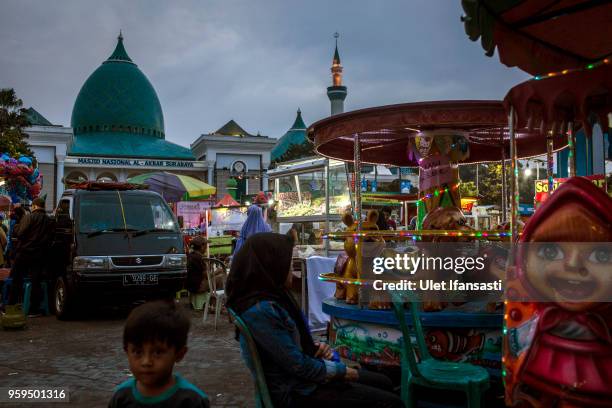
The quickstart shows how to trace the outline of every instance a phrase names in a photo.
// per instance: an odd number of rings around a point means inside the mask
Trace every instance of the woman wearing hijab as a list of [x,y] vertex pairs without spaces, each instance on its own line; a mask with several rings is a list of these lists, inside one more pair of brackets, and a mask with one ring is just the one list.
[[240,235],[237,241],[234,253],[236,255],[246,240],[251,236],[260,233],[271,232],[271,228],[264,220],[261,208],[256,205],[251,205],[247,211],[247,219],[243,225],[241,230]]
[[[284,407],[352,407],[404,407],[399,397],[381,388],[391,389],[391,382],[385,376],[347,367],[342,363],[331,361],[334,355],[329,345],[314,343],[299,307],[287,289],[291,286],[292,276],[290,272],[292,256],[293,241],[290,236],[271,233],[262,233],[247,239],[234,257],[226,286],[228,307],[232,308],[247,324],[257,345],[269,390],[275,406]],[[240,341],[243,357],[253,374],[254,370],[247,350],[246,341],[241,336]],[[364,384],[377,384],[380,388]]]

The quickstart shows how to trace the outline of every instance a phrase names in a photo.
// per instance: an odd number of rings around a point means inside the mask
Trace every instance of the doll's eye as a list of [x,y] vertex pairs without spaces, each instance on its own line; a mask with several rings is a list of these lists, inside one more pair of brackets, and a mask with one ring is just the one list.
[[544,245],[539,248],[537,255],[541,258],[543,258],[550,261],[559,260],[563,259],[564,257],[563,251],[555,244],[550,244],[548,245]]
[[612,262],[612,254],[609,248],[597,248],[592,251],[588,259],[588,261],[595,263],[601,263],[603,264]]

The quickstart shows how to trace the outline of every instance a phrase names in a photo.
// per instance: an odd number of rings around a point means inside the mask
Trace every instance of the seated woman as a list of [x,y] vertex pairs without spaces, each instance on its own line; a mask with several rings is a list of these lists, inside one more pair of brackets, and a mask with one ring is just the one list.
[[[382,375],[354,369],[332,360],[334,353],[328,345],[314,342],[298,306],[286,288],[291,286],[292,276],[291,267],[293,240],[289,236],[271,233],[262,233],[249,238],[235,255],[227,282],[227,305],[240,315],[249,328],[257,345],[269,390],[275,406],[284,407],[403,407],[400,398],[388,390],[392,387],[390,380]],[[241,336],[240,340],[243,357],[253,374],[254,369],[249,357],[245,340]]]

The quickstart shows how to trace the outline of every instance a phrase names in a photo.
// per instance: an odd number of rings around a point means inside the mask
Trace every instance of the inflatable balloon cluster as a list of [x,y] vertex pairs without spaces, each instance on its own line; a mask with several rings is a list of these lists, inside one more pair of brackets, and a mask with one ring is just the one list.
[[6,189],[13,203],[18,203],[24,200],[31,200],[39,196],[41,189],[41,177],[38,169],[33,166],[32,158],[26,156],[22,156],[18,159],[13,158],[5,153],[0,156],[0,176],[6,180]]

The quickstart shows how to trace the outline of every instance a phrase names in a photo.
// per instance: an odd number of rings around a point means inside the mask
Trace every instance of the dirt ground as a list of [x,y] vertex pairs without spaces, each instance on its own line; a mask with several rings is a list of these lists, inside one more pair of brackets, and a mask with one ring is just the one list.
[[[26,406],[41,407],[50,405],[54,408],[67,407],[106,407],[114,387],[130,377],[126,356],[122,348],[122,330],[127,313],[126,309],[95,311],[86,319],[65,322],[56,320],[54,316],[30,318],[26,329],[17,331],[0,331],[0,387],[35,388],[61,387],[69,391],[70,403],[0,404],[4,406],[22,407]],[[201,322],[202,312],[191,311],[192,323],[188,346],[189,350],[184,360],[176,366],[175,371],[207,393],[213,407],[254,407],[254,389],[250,374],[240,357],[239,345],[234,339],[234,328],[228,321],[226,314],[221,316],[217,331],[213,330],[214,315],[210,315],[206,323]]]

